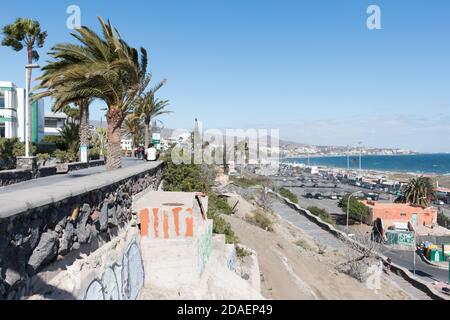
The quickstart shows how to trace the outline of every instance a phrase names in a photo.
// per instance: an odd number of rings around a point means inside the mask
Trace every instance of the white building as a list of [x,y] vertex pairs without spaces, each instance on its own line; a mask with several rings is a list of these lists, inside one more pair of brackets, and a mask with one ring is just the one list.
[[12,82],[4,81],[0,81],[0,137],[7,138],[11,138],[18,137],[18,128],[24,124],[20,119],[24,119],[23,115],[24,107],[24,103],[25,91],[21,88],[17,88]]
[[121,149],[124,150],[128,151],[132,151],[132,139],[122,138],[121,141]]
[[[16,87],[14,83],[7,81],[0,81],[0,137],[13,138],[17,137],[23,142],[25,141],[26,129],[25,104],[25,89]],[[37,143],[44,138],[44,104],[43,100],[30,103],[31,115],[30,123],[31,129],[31,141]]]
[[58,136],[60,135],[60,131],[64,126],[67,120],[67,115],[63,113],[59,113],[47,112],[45,114],[45,125],[44,132],[45,136]]

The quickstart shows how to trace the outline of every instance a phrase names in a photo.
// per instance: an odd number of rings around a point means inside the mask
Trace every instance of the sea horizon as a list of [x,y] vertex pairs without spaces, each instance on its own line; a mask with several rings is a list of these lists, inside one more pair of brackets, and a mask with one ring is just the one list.
[[[361,155],[362,170],[368,170],[420,174],[450,175],[450,153],[418,153],[414,154],[390,155]],[[323,166],[335,168],[348,169],[347,155],[312,155],[310,156],[303,156],[282,158],[281,162],[288,163],[295,163],[308,164],[308,160],[311,166]],[[349,169],[359,169],[359,155],[350,155],[350,164]]]

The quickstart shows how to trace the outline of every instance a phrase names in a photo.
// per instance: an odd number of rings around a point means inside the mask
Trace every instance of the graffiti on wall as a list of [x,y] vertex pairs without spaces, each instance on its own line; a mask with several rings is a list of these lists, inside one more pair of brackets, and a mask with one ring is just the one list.
[[123,256],[121,265],[115,263],[108,267],[106,269],[101,278],[102,279],[95,279],[89,284],[84,297],[84,300],[135,300],[137,297],[144,284],[144,272],[143,263],[139,247],[135,238],[129,245]]
[[414,243],[414,234],[411,232],[401,231],[387,231],[386,234],[388,240],[388,244],[393,245],[399,245],[412,246]]
[[227,266],[230,271],[236,271],[237,261],[237,255],[236,248],[237,247],[233,246],[233,250],[232,250],[230,255],[227,260]]
[[198,246],[199,268],[199,274],[202,275],[204,271],[205,267],[206,264],[208,260],[212,250],[212,223],[210,223],[205,234],[204,235],[198,242]]
[[187,238],[191,238],[194,236],[193,231],[193,213],[192,208],[184,208],[180,207],[170,208],[164,207],[166,208],[151,208],[151,210],[145,208],[140,211],[141,237],[149,237],[153,239],[164,239]]

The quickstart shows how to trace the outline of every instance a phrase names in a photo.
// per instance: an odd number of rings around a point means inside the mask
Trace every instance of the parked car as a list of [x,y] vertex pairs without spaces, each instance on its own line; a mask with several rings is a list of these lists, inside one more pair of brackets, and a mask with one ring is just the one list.
[[313,194],[311,193],[307,193],[305,196],[305,198],[309,199],[314,198]]
[[323,198],[323,196],[322,195],[317,193],[314,198],[318,200],[322,200]]

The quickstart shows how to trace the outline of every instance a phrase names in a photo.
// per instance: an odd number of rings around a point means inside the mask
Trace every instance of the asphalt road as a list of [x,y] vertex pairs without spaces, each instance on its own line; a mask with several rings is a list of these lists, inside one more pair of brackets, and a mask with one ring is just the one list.
[[[311,206],[315,206],[324,209],[331,214],[344,215],[346,214],[338,206],[338,200],[333,200],[325,198],[321,200],[315,199],[308,199],[304,197],[305,193],[315,190],[308,187],[303,188],[299,187],[288,187],[289,190],[298,196],[300,206],[304,208]],[[420,257],[416,254],[416,275],[419,276],[425,280],[431,282],[436,281],[449,282],[449,271],[436,268],[423,262]],[[407,269],[412,272],[414,271],[414,256],[415,252],[411,251],[407,251],[393,250],[386,247],[383,247],[382,253],[391,258],[393,262]],[[355,192],[363,189],[357,187],[341,185],[344,188],[338,188],[338,190],[344,189],[348,191]],[[334,188],[320,188],[322,192],[333,191]],[[279,186],[287,183],[279,180]],[[303,221],[296,221],[297,223],[304,222]]]
[[[422,278],[427,281],[431,282],[435,281],[448,282],[449,280],[449,271],[447,270],[439,269],[423,262],[420,257],[416,253],[416,275]],[[406,251],[392,250],[385,247],[381,252],[388,257],[391,257],[392,261],[397,264],[408,269],[412,274],[414,271],[414,256],[415,252],[411,251]]]
[[[66,181],[76,181],[77,178],[85,177],[104,172],[106,172],[106,166],[100,166],[96,167],[91,167],[91,168],[74,171],[67,174],[60,174],[27,181],[3,187],[0,187],[0,193],[4,194],[17,191],[23,191],[25,190],[43,186],[48,186],[55,183]],[[135,158],[122,158],[122,167],[125,168],[134,166],[143,163],[143,160],[139,160]]]

